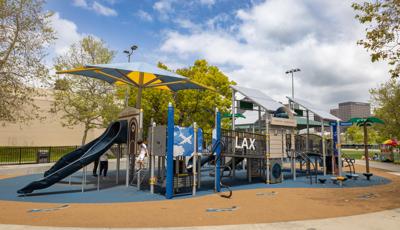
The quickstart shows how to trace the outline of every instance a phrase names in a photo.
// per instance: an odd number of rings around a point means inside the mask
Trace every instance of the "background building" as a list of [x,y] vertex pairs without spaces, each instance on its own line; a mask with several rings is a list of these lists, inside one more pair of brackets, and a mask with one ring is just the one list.
[[341,102],[343,103],[339,103],[338,108],[331,109],[330,112],[331,114],[336,116],[345,121],[355,117],[361,117],[359,118],[367,117],[371,116],[371,110],[370,103],[358,102]]
[[336,109],[330,109],[330,114],[335,115],[333,116],[339,117],[338,113],[339,115],[339,109],[335,108]]
[[[83,125],[74,126],[73,128],[63,127],[61,123],[61,112],[57,113],[49,113],[54,99],[51,91],[47,91],[46,95],[34,98],[34,102],[39,108],[38,112],[42,119],[33,120],[26,124],[24,123],[11,124],[13,123],[6,123],[5,126],[0,126],[0,146],[70,146],[81,145],[82,138],[84,129]],[[88,133],[86,143],[87,143],[101,135],[104,129],[91,129]]]

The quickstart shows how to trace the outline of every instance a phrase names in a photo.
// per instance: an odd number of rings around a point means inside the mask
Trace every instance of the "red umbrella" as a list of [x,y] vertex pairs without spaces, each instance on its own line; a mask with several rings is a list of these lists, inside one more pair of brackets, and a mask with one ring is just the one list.
[[389,139],[383,142],[384,145],[389,145],[395,147],[397,147],[399,144],[397,140],[393,139]]

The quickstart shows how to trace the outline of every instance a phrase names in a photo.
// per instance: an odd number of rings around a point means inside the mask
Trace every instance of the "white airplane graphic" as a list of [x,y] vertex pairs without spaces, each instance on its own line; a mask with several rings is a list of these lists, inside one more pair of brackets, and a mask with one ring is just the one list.
[[191,141],[192,135],[188,136],[190,137],[185,137],[184,134],[183,136],[181,132],[179,136],[179,137],[183,139],[179,144],[182,145],[186,143],[191,144],[193,143]]

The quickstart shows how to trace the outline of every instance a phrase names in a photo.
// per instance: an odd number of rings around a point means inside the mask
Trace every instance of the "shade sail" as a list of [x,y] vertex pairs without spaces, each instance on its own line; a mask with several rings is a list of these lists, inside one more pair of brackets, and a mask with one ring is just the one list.
[[310,103],[304,100],[296,98],[287,97],[289,100],[295,103],[300,105],[325,120],[335,120],[333,121],[341,120],[341,119],[327,112],[322,110],[323,109],[318,108]]
[[186,89],[210,89],[210,88],[173,72],[168,71],[146,63],[140,62],[136,62],[132,63],[117,63],[107,64],[85,65],[84,67],[56,72],[59,74],[68,74],[79,75],[102,80],[112,84],[128,84],[140,88],[155,88],[176,91]]
[[284,105],[276,101],[259,90],[236,86],[230,86],[232,89],[238,92],[258,105],[269,111],[275,111],[279,108],[284,107]]

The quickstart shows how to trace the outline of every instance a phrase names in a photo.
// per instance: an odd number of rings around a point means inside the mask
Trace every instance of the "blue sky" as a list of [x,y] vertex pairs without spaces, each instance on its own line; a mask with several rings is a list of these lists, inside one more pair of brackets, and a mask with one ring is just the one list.
[[110,48],[118,52],[114,62],[124,62],[128,58],[121,52],[134,44],[139,45],[138,49],[132,59],[156,64],[159,60],[174,69],[191,65],[195,59],[205,59],[210,63],[217,66],[230,78],[242,86],[260,89],[277,100],[285,102],[285,96],[292,92],[289,77],[285,75],[285,71],[292,68],[300,68],[301,72],[295,75],[295,97],[306,99],[326,109],[336,106],[338,102],[349,101],[369,101],[368,90],[389,79],[386,63],[371,63],[368,53],[361,47],[356,45],[356,41],[364,37],[364,27],[355,20],[350,1],[299,0],[144,0],[49,0],[45,9],[55,12],[52,22],[59,38],[50,50],[50,56],[62,54],[70,45],[86,35],[93,35],[104,40]]
[[212,20],[223,13],[224,18],[218,22],[218,26],[226,28],[232,25],[235,19],[234,16],[236,11],[243,8],[248,8],[254,3],[247,1],[237,0],[233,1],[227,0],[205,0],[188,1],[182,0],[178,1],[126,0],[49,0],[45,9],[57,12],[60,18],[73,22],[77,27],[76,32],[80,34],[91,34],[106,41],[110,48],[118,52],[115,61],[119,62],[126,61],[127,57],[121,52],[125,49],[129,48],[132,43],[138,45],[139,49],[133,57],[138,60],[154,62],[154,55],[160,47],[167,31],[178,31],[182,33],[186,33],[192,24],[199,24],[209,20]]

